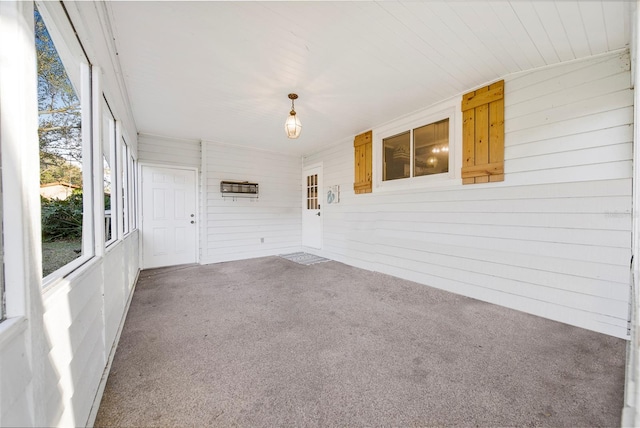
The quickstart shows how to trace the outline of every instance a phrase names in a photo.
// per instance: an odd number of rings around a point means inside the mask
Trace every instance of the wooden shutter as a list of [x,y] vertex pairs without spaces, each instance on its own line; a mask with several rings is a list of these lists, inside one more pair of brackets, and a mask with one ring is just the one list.
[[357,194],[372,192],[372,131],[368,131],[356,136],[354,140],[355,158],[355,167],[354,169],[355,173],[354,192]]
[[463,115],[463,155],[462,178],[464,184],[504,181],[504,81],[500,81],[462,96],[461,108]]

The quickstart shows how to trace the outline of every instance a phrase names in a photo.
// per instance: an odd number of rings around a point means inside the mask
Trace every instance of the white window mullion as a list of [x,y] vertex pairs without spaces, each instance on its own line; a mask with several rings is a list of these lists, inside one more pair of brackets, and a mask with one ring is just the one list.
[[115,131],[113,143],[111,149],[111,157],[113,160],[114,165],[112,167],[112,186],[111,207],[113,227],[113,232],[114,241],[121,239],[123,235],[122,219],[121,212],[122,208],[121,195],[122,191],[121,186],[121,161],[120,157],[121,151],[121,143],[122,139],[121,134],[121,129],[119,121],[114,121],[114,125]]
[[93,196],[93,170],[91,161],[93,158],[93,146],[92,142],[95,142],[95,103],[92,102],[93,96],[89,96],[92,92],[92,87],[99,86],[99,82],[95,81],[96,67],[92,67],[85,63],[81,63],[81,91],[84,96],[81,97],[81,111],[83,127],[82,132],[83,147],[82,152],[83,159],[87,159],[86,166],[83,170],[83,233],[82,240],[83,254],[92,257],[95,253],[94,213]]
[[130,231],[129,216],[129,203],[128,199],[129,195],[128,186],[129,179],[128,172],[128,147],[122,135],[120,139],[121,144],[120,153],[121,160],[119,164],[121,172],[121,186],[120,186],[122,193],[121,195],[122,207],[121,217],[122,219],[123,237]]
[[[101,201],[104,213],[102,218],[105,244],[106,248],[119,239],[118,218],[118,168],[117,164],[118,144],[118,132],[116,121],[112,113],[106,98],[102,97],[102,123],[104,127],[102,134],[102,145],[101,158],[103,167],[102,178],[102,192]],[[109,205],[108,214],[105,204],[105,199],[108,191]]]
[[410,145],[409,149],[410,153],[409,168],[409,176],[410,178],[414,177],[414,155],[415,157],[414,148],[414,133],[413,129],[410,129],[410,133],[409,137]]
[[102,112],[103,101],[101,83],[101,72],[100,68],[94,66],[92,75],[93,79],[93,94],[92,99],[93,113],[93,145],[92,150],[93,158],[93,185],[92,187],[95,197],[92,198],[93,206],[94,231],[93,235],[95,252],[98,257],[104,254],[105,243],[104,228],[105,230],[104,220],[105,216],[104,203],[104,187],[103,182],[104,172],[103,163],[102,122],[103,110]]

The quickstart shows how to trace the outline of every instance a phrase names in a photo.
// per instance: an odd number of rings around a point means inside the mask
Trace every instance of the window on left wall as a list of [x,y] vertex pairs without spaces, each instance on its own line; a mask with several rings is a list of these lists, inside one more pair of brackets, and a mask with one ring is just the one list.
[[117,226],[118,220],[116,216],[117,212],[117,207],[115,198],[117,189],[116,184],[117,180],[116,173],[116,156],[117,152],[116,125],[116,121],[106,100],[104,98],[102,104],[102,132],[103,168],[103,181],[104,201],[105,223],[104,238],[105,246],[109,246],[118,239]]
[[92,175],[90,125],[90,66],[84,57],[78,41],[69,36],[69,30],[55,24],[44,6],[34,8],[35,40],[37,58],[39,129],[41,223],[42,229],[42,265],[43,277],[56,278],[67,274],[93,256],[93,235],[91,179]]

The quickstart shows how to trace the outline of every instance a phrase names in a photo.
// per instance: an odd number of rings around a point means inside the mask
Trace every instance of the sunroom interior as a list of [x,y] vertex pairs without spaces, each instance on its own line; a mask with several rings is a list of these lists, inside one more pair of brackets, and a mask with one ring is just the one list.
[[[638,218],[635,93],[637,48],[637,2],[625,0],[417,2],[96,2],[4,0],[0,4],[0,137],[1,189],[0,426],[92,426],[139,274],[142,269],[185,264],[208,264],[304,252],[363,269],[379,272],[628,341],[623,425],[638,426],[637,247]],[[48,221],[76,209],[75,232],[52,228]],[[283,125],[294,110],[303,127],[298,138],[288,138]],[[65,259],[56,258],[72,232],[75,237]],[[57,165],[48,174],[43,183],[43,165]],[[55,187],[55,197],[41,195]]]

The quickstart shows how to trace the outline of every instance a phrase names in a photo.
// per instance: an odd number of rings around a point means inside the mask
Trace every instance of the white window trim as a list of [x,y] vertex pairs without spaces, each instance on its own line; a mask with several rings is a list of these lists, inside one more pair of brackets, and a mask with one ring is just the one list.
[[[408,189],[461,185],[460,158],[462,139],[461,131],[462,119],[458,96],[437,105],[427,108],[373,129],[373,141],[372,156],[374,181],[373,193],[379,192],[398,191]],[[383,139],[391,137],[445,119],[449,119],[449,172],[445,173],[405,178],[383,181]],[[411,161],[412,167],[414,157],[413,142],[411,141]]]
[[[120,193],[119,200],[122,217],[120,218],[121,228],[121,233],[118,239],[124,239],[137,229],[136,220],[136,210],[135,206],[136,190],[135,178],[136,180],[135,162],[130,141],[131,141],[121,120],[116,120],[116,127],[118,138],[118,161],[119,177],[125,181],[120,183],[119,191],[124,193]],[[122,150],[126,146],[126,153]]]
[[75,89],[80,90],[77,86],[83,79],[82,73],[80,70],[80,63],[86,62],[87,60],[70,21],[65,11],[59,2],[43,1],[36,1],[36,6],[42,17],[60,58],[65,66],[66,71]]
[[137,199],[137,162],[133,154],[131,139],[126,139],[129,143],[129,173],[129,193],[130,201],[129,205],[130,217],[129,223],[130,225],[130,232],[133,232],[139,229],[137,219],[137,210],[138,212]]
[[[118,161],[118,155],[120,128],[116,119],[109,109],[110,123],[109,121],[110,131],[108,136],[109,140],[109,151],[111,183],[110,208],[111,214],[111,239],[105,241],[105,247],[107,248],[120,240],[119,213],[119,205],[118,201],[119,193],[118,189],[120,181],[118,175],[119,170]],[[102,218],[103,223],[102,228],[102,232],[104,235],[104,183],[103,181],[101,197],[103,213]],[[106,95],[102,94],[102,102],[108,105]],[[107,113],[103,109],[101,119]],[[104,148],[102,146],[101,153],[103,157]],[[104,165],[103,169],[101,177],[104,177]],[[101,147],[104,143],[101,138]]]
[[92,74],[91,67],[84,59],[79,63],[80,71],[80,92],[79,96],[80,100],[81,110],[83,153],[82,152],[83,159],[86,163],[83,168],[83,220],[82,243],[82,255],[43,278],[42,283],[42,289],[48,288],[77,269],[95,256],[94,249],[94,238],[93,219],[94,211],[91,203],[93,195],[92,192],[92,165],[90,160],[92,159],[92,112],[95,106],[92,103]]
[[[135,184],[135,163],[133,153],[131,140],[124,126],[120,126],[120,142],[123,147],[126,147],[126,152],[121,150],[121,156],[126,156],[121,161],[121,166],[124,170],[124,182],[121,187],[124,194],[121,199],[123,204],[123,220],[127,226],[124,230],[123,238],[128,236],[137,229],[135,222],[135,193],[136,189]],[[122,125],[122,122],[118,121],[119,125]]]
[[[92,148],[93,170],[93,176],[94,178],[92,187],[94,195],[103,195],[104,190],[103,179],[103,159],[102,136],[102,108],[103,102],[102,79],[102,70],[98,67],[94,66],[92,75],[93,105],[94,109],[93,114],[93,144]],[[105,254],[104,217],[104,198],[102,196],[92,198],[94,217],[93,215],[94,231],[94,249],[96,256],[101,257]]]
[[[112,232],[112,236],[115,236],[115,241],[121,241],[123,237],[122,212],[122,178],[120,173],[121,169],[121,154],[122,130],[120,121],[114,116],[115,141],[113,141],[112,156],[115,164],[115,168],[112,168],[114,177],[113,177],[111,202],[112,220],[115,220],[115,228]],[[115,213],[115,218],[113,218],[113,213]]]
[[2,155],[0,172],[3,176],[1,197],[4,209],[2,214],[4,246],[12,250],[4,252],[5,282],[4,296],[6,300],[5,313],[6,318],[0,325],[0,346],[17,336],[29,326],[26,317],[30,291],[27,279],[35,279],[40,263],[40,258],[28,256],[40,248],[37,243],[41,220],[34,213],[39,203],[39,180],[30,171],[39,169],[37,128],[38,124],[37,89],[36,57],[33,30],[33,4],[26,2],[0,2],[0,17],[13,16],[17,19],[9,19],[0,26],[0,57],[6,61],[0,74],[0,139],[2,143]]
[[129,185],[130,181],[129,170],[129,148],[122,134],[120,121],[117,122],[117,127],[120,131],[120,137],[119,141],[120,147],[119,151],[121,159],[119,163],[120,169],[120,175],[123,181],[121,183],[120,188],[122,192],[120,199],[122,206],[121,219],[122,217],[122,239],[131,232],[129,200],[130,194]]

